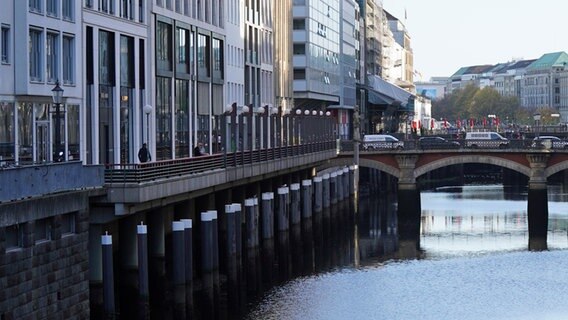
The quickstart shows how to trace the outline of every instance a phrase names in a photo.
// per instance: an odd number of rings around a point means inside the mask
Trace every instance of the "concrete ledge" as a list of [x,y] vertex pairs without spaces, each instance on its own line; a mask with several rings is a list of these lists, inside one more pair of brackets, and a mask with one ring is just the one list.
[[141,203],[158,199],[175,196],[208,188],[245,179],[249,179],[284,170],[289,170],[298,167],[309,165],[328,160],[337,156],[335,150],[330,150],[321,152],[273,160],[231,168],[190,175],[181,176],[173,178],[163,179],[145,183],[107,184],[107,197],[105,202],[116,203]]

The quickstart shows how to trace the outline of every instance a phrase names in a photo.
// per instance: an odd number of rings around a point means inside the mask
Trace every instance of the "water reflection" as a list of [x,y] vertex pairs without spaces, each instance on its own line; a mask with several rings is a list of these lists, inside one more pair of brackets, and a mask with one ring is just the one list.
[[[510,284],[508,277],[495,277],[482,289],[471,289],[468,282],[477,277],[484,278],[487,269],[492,271],[493,257],[507,256],[513,265],[522,264],[516,255],[525,253],[528,248],[527,190],[504,187],[500,185],[488,185],[438,189],[421,193],[422,208],[420,250],[410,263],[401,264],[397,231],[396,195],[369,196],[359,200],[357,207],[347,205],[340,209],[348,215],[326,212],[320,217],[314,217],[313,242],[315,274],[304,276],[269,291],[260,302],[253,306],[246,319],[304,319],[383,318],[387,315],[398,314],[404,309],[407,314],[420,314],[423,319],[447,318],[440,315],[457,315],[452,307],[427,298],[434,286],[449,290],[445,294],[451,296],[456,289],[468,294],[472,290],[491,291],[485,287],[508,288]],[[548,248],[555,251],[568,249],[568,195],[559,187],[549,187],[549,219]],[[499,302],[498,298],[488,298],[479,303],[478,309],[489,308],[480,313],[476,309],[462,317],[474,319],[480,314],[489,315],[496,319],[493,307],[485,304],[502,304],[501,308],[510,308],[504,294]],[[427,284],[423,283],[423,277],[436,274],[445,268],[450,272],[442,285],[436,276]],[[477,268],[482,274],[471,274],[465,278],[453,269],[454,262],[467,268],[469,272]],[[564,272],[562,264],[555,264],[549,272],[560,274]],[[503,311],[508,315],[523,314],[524,308]],[[406,296],[415,292],[421,297],[410,301]],[[530,271],[524,276],[529,283],[533,276]],[[472,298],[466,301],[454,301],[458,304],[470,303]],[[397,300],[391,306],[384,303],[391,300]],[[414,315],[401,319],[416,319]],[[441,267],[435,263],[448,264]],[[414,279],[405,284],[405,279]],[[416,285],[416,290],[407,287]],[[400,279],[393,282],[387,279]],[[480,266],[472,269],[473,264]],[[350,224],[350,215],[354,220]]]

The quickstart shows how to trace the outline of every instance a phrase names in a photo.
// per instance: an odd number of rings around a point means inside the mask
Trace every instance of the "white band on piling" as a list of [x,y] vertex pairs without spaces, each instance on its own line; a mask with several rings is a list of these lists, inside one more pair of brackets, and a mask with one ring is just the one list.
[[287,187],[282,187],[277,189],[279,195],[280,194],[288,194],[289,192],[289,188]]
[[225,213],[229,214],[230,213],[235,213],[235,210],[232,204],[227,204],[229,205],[225,205]]
[[256,206],[258,206],[258,198],[256,197],[254,198],[253,199],[253,204]]
[[349,170],[355,170],[355,165],[350,165],[349,168]]
[[338,170],[340,171],[337,171],[337,175],[338,177],[343,175],[343,171],[342,170]]
[[180,219],[184,224],[184,228],[187,229],[192,229],[192,219]]
[[349,172],[349,168],[348,167],[344,167],[346,168],[343,168],[343,173],[348,173]]
[[112,236],[110,235],[102,235],[101,238],[101,244],[104,245],[112,245]]
[[234,203],[232,204],[234,212],[238,212],[242,211],[242,207],[241,203]]
[[[335,171],[331,173],[330,176],[332,178],[336,178],[337,176],[337,171],[336,173]],[[325,175],[324,178],[325,180]]]
[[147,226],[145,225],[137,225],[137,234],[147,234]]
[[247,207],[254,206],[254,201],[251,197],[251,199],[245,199],[245,206]]
[[303,180],[302,182],[302,186],[311,186],[312,184],[312,180]]
[[211,214],[212,215],[212,219],[217,219],[218,217],[218,215],[217,210],[208,210],[207,212]]
[[299,190],[300,188],[300,184],[298,183],[294,183],[290,185],[290,190]]
[[202,212],[201,215],[201,221],[212,221],[213,219],[213,215],[209,212]]
[[323,175],[322,178],[323,179],[329,179],[330,177],[331,176],[327,173]]
[[180,221],[173,221],[172,224],[172,230],[175,231],[184,231],[184,222]]
[[268,192],[266,193],[262,193],[262,200],[270,200],[274,199],[274,193],[272,192]]
[[321,176],[317,176],[313,178],[314,183],[318,183],[322,182],[322,178]]

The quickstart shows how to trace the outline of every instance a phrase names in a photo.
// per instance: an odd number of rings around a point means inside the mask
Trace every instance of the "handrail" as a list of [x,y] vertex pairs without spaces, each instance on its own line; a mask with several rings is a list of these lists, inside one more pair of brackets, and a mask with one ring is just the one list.
[[105,164],[105,183],[141,183],[178,176],[196,174],[208,171],[220,170],[228,168],[258,163],[290,157],[335,149],[335,140],[318,142],[299,145],[275,147],[274,148],[242,151],[227,153],[222,153],[204,156],[167,160],[136,164]]

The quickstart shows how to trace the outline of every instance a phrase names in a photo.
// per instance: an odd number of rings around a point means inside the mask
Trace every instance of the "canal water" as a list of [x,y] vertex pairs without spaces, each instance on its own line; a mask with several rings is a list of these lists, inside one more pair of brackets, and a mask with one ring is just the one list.
[[560,187],[549,186],[549,213],[548,252],[528,252],[527,189],[507,189],[501,185],[470,185],[461,187],[445,187],[421,193],[422,215],[420,249],[415,255],[406,257],[397,252],[396,196],[392,195],[363,195],[357,205],[350,205],[342,209],[349,211],[350,217],[340,221],[341,226],[330,225],[319,242],[314,238],[313,255],[301,260],[304,272],[289,273],[278,285],[265,291],[254,300],[248,302],[248,311],[243,314],[244,319],[410,319],[568,319],[568,272],[568,193]]

